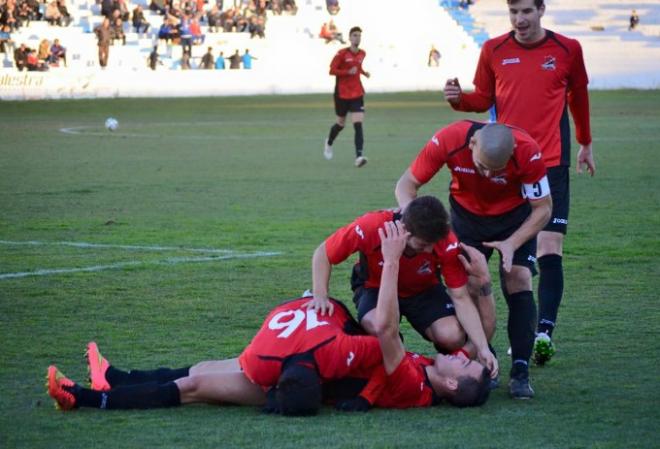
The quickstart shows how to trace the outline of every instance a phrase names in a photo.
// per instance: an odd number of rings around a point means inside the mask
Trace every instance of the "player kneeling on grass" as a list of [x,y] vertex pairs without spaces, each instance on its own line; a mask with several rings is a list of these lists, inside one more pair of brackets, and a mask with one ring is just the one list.
[[[482,365],[460,355],[452,356],[438,355],[435,360],[405,351],[399,336],[399,315],[396,297],[399,260],[409,236],[402,224],[389,222],[380,230],[384,263],[381,288],[377,310],[377,337],[356,334],[355,322],[341,302],[332,300],[336,311],[330,316],[321,317],[305,306],[309,298],[301,298],[278,306],[269,314],[259,332],[238,359],[202,362],[193,366],[176,369],[162,368],[149,371],[123,371],[111,366],[99,352],[96,343],[88,344],[87,360],[89,364],[91,389],[84,388],[65,377],[54,365],[48,368],[48,392],[62,410],[84,407],[118,409],[166,407],[198,402],[221,404],[266,405],[264,411],[282,413],[286,415],[307,415],[317,413],[321,403],[320,384],[355,379],[362,389],[336,402],[337,409],[348,411],[366,411],[372,406],[391,408],[421,407],[435,405],[443,399],[457,406],[481,405],[488,399],[490,371]],[[485,261],[474,258],[470,264],[481,263],[485,268]]]

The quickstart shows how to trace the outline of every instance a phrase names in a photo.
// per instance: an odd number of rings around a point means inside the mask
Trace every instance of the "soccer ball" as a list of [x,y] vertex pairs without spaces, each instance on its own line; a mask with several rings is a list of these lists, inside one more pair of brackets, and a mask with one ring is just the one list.
[[106,129],[107,129],[110,131],[115,131],[118,127],[118,121],[114,118],[111,117],[106,119],[105,124]]

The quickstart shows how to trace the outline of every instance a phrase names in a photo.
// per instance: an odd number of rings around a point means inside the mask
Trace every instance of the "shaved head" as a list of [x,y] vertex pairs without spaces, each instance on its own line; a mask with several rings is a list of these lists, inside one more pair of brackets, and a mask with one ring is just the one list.
[[505,166],[513,153],[514,145],[514,139],[511,130],[506,126],[496,123],[487,124],[487,125],[475,133],[475,142],[481,157],[479,158],[491,168],[499,168]]

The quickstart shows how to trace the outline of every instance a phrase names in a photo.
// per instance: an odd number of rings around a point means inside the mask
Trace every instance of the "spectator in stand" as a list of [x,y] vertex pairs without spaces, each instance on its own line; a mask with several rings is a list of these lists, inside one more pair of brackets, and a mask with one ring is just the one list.
[[178,37],[178,33],[175,27],[171,25],[166,17],[164,17],[163,22],[159,29],[158,36],[159,40],[165,40],[167,44],[173,39]]
[[221,51],[215,62],[215,66],[216,70],[223,70],[226,68],[225,63],[224,52]]
[[202,59],[198,67],[200,69],[210,70],[214,69],[215,65],[215,59],[212,53],[212,47],[208,47],[207,51],[202,58]]
[[250,37],[253,38],[257,36],[262,39],[265,38],[265,33],[263,23],[263,16],[254,15],[250,17],[249,26]]
[[200,24],[198,19],[196,17],[191,20],[190,25],[190,31],[192,35],[192,40],[193,44],[198,45],[203,45],[205,40],[205,34],[202,33]]
[[38,48],[37,55],[39,62],[47,65],[52,62],[51,58],[50,43],[47,39],[43,39],[40,43]]
[[111,18],[114,9],[113,6],[113,0],[101,0],[101,14],[105,17]]
[[234,21],[235,31],[238,32],[247,32],[249,23],[245,16],[241,13],[241,12],[237,7],[237,11],[234,15]]
[[281,0],[271,0],[270,4],[270,8],[274,16],[275,15],[281,15],[282,13],[282,9]]
[[114,43],[114,40],[122,40],[122,45],[126,45],[126,36],[123,29],[123,22],[121,17],[115,17],[113,25],[111,28],[111,33],[112,43]]
[[98,40],[99,59],[99,63],[102,68],[104,68],[107,66],[109,55],[109,49],[110,43],[112,39],[112,35],[110,25],[110,18],[105,17],[102,23],[94,29],[96,35]]
[[339,11],[340,9],[338,0],[326,0],[326,4],[327,10],[330,15],[336,15]]
[[26,6],[28,12],[28,16],[27,20],[29,25],[29,21],[35,21],[42,20],[43,16],[40,11],[40,4],[38,0],[25,0],[20,4]]
[[14,51],[14,61],[17,69],[20,71],[27,67],[27,56],[30,50],[23,42],[18,49],[17,47]]
[[242,58],[243,68],[247,70],[252,69],[252,60],[258,60],[258,58],[253,56],[249,53],[249,49],[246,49],[244,55],[243,53]]
[[156,12],[161,15],[166,15],[167,11],[166,2],[165,0],[151,0],[150,4],[149,5],[149,9]]
[[282,7],[283,11],[289,15],[295,15],[297,12],[297,8],[296,4],[294,0],[282,0]]
[[150,69],[155,71],[158,64],[162,64],[162,63],[159,59],[158,51],[158,47],[156,44],[153,48],[153,49],[148,58],[148,62]]
[[29,26],[30,18],[30,8],[27,2],[23,1],[18,4],[16,9],[16,18],[20,26],[18,27]]
[[323,24],[320,32],[318,36],[326,40],[326,45],[334,40],[338,41],[343,44],[345,44],[342,33],[338,32],[337,28],[332,19],[330,21]]
[[20,23],[16,16],[17,11],[15,5],[12,3],[8,3],[3,7],[0,6],[0,25],[4,26],[6,25],[10,26],[11,30],[15,31],[20,27]]
[[192,45],[193,37],[190,28],[190,17],[184,14],[180,21],[179,28],[179,32],[180,42],[184,52],[187,51],[191,54],[192,52]]
[[13,41],[11,37],[11,29],[8,25],[4,25],[0,30],[0,49],[5,55],[5,59],[9,59],[8,58],[9,53],[14,47]]
[[629,31],[631,31],[635,29],[638,25],[640,20],[639,15],[635,12],[637,11],[633,9],[629,20],[630,24],[628,30]]
[[440,52],[436,49],[434,45],[432,45],[432,47],[429,53],[428,59],[428,63],[427,63],[429,67],[438,67],[441,56]]
[[48,65],[44,62],[39,60],[36,50],[30,49],[27,55],[26,64],[28,71],[48,71]]
[[183,70],[187,70],[191,69],[190,60],[190,52],[186,50],[184,50],[182,54],[181,63],[181,69]]
[[143,33],[147,33],[150,26],[150,24],[145,18],[143,9],[142,9],[141,5],[137,5],[132,14],[132,22],[133,26],[138,34]]
[[236,69],[240,69],[241,58],[242,59],[238,49],[237,49],[233,55],[227,58],[230,62],[230,66],[229,68],[234,70]]
[[70,14],[66,5],[65,0],[57,0],[56,4],[61,16],[60,24],[58,25],[63,26],[69,26],[73,19]]
[[63,19],[62,15],[59,10],[58,5],[56,0],[54,0],[47,4],[45,12],[45,18],[47,22],[51,25],[60,25]]
[[207,21],[209,29],[209,32],[217,33],[221,25],[221,14],[220,10],[217,5],[213,5],[207,13]]
[[51,54],[51,60],[53,64],[59,66],[59,60],[63,60],[65,68],[67,66],[66,55],[66,49],[60,43],[59,39],[55,38],[50,50]]

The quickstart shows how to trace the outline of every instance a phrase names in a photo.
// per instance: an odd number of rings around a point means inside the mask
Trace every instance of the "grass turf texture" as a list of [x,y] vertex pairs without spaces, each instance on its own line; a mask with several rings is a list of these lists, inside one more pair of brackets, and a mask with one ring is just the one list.
[[[506,306],[497,290],[499,319],[495,345],[500,354],[503,385],[482,409],[460,410],[449,407],[401,411],[374,410],[367,414],[342,414],[327,408],[317,418],[297,419],[263,416],[251,407],[187,406],[179,409],[126,412],[79,411],[64,413],[54,410],[42,384],[47,365],[54,362],[77,382],[87,378],[82,354],[86,342],[94,338],[110,361],[123,368],[178,366],[237,355],[257,329],[270,307],[311,287],[310,261],[313,250],[329,233],[365,211],[394,205],[393,188],[397,179],[435,129],[465,116],[450,110],[437,93],[368,95],[365,128],[367,167],[354,169],[353,132],[349,124],[335,143],[335,158],[328,162],[322,157],[322,143],[334,118],[330,96],[78,101],[3,103],[0,113],[0,239],[10,241],[81,242],[283,252],[275,257],[159,265],[167,258],[205,256],[177,249],[160,251],[0,244],[0,273],[95,266],[134,261],[142,264],[121,269],[0,280],[0,404],[0,446],[4,448],[177,447],[291,447],[610,448],[654,447],[657,443],[659,353],[657,292],[659,275],[660,183],[657,176],[660,130],[660,91],[593,92],[592,125],[598,172],[594,180],[571,172],[572,205],[570,229],[565,250],[566,290],[556,334],[558,353],[547,367],[531,369],[537,397],[530,402],[514,402],[507,397]],[[349,262],[335,269],[330,291],[349,302]],[[444,169],[423,191],[445,199],[448,175]],[[404,324],[407,347],[425,353],[433,349]],[[102,125],[109,115],[119,120],[119,130],[110,134]]]

